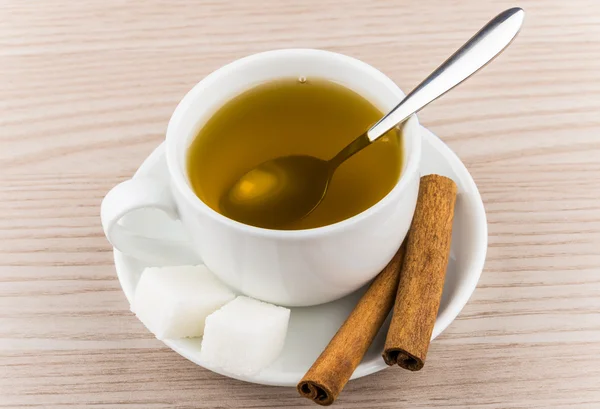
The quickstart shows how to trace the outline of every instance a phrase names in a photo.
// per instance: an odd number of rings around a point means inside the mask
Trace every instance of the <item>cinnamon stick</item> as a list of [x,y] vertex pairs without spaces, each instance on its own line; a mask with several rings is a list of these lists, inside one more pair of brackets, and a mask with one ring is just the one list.
[[403,244],[393,258],[379,275],[375,279],[360,300],[352,312],[324,350],[297,386],[299,393],[303,396],[323,406],[331,405],[338,396],[363,357],[392,308],[397,289],[400,271],[404,256],[405,245]]
[[387,335],[383,357],[388,366],[396,364],[406,369],[416,371],[423,367],[440,303],[450,250],[452,226],[457,188],[455,183],[450,179],[439,175],[430,175],[421,178],[418,200],[410,231],[407,238],[405,258],[402,269],[391,323]]

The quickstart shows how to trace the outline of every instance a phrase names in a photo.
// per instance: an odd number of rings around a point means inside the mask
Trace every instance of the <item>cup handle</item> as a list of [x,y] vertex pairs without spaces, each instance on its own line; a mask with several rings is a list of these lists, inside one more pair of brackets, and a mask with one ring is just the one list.
[[152,178],[142,177],[135,178],[125,181],[112,188],[104,198],[101,205],[101,219],[104,232],[108,240],[116,249],[125,254],[156,265],[199,263],[199,257],[193,251],[188,240],[177,240],[144,236],[129,229],[119,222],[125,215],[136,210],[152,208],[162,210],[173,220],[180,219],[169,185]]

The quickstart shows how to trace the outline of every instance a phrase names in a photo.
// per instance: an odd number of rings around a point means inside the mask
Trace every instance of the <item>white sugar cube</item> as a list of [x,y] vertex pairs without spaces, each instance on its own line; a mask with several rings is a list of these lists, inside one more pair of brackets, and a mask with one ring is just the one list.
[[201,348],[201,358],[211,366],[219,367],[235,375],[250,375],[258,372],[273,362],[281,352],[285,341],[290,314],[291,310],[239,295],[236,299],[207,317],[204,335]]
[[148,268],[144,270],[136,288],[133,302],[131,306],[132,310],[144,325],[159,339],[198,337],[203,335],[206,317],[228,302],[235,298],[235,294],[215,277],[205,266],[177,266],[175,267]]

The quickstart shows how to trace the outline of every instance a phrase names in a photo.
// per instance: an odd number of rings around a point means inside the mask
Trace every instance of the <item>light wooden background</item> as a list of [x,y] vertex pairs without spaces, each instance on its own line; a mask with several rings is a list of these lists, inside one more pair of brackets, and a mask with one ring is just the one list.
[[[0,408],[271,408],[311,406],[292,389],[258,386],[223,378],[186,361],[154,339],[132,315],[116,280],[111,250],[100,228],[99,204],[107,189],[128,177],[163,138],[168,119],[180,98],[202,77],[231,60],[263,50],[288,47],[324,48],[355,56],[381,69],[407,91],[486,21],[515,2],[499,0],[347,1],[337,0],[205,2],[186,1],[50,0],[0,0]],[[427,109],[419,118],[450,145],[467,164],[480,188],[489,218],[490,245],[485,270],[471,301],[457,319],[431,347],[426,368],[417,374],[391,369],[350,383],[336,405],[343,408],[600,408],[600,3],[596,0],[522,0],[527,16],[522,34],[505,54],[473,79]]]

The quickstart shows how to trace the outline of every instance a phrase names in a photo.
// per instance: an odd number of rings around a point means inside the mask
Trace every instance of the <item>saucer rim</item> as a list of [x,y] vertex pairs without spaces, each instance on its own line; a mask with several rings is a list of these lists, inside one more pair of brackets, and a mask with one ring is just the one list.
[[[461,176],[461,182],[469,193],[471,200],[475,205],[473,219],[477,220],[474,241],[479,243],[478,250],[468,268],[472,272],[466,275],[467,278],[442,314],[437,317],[431,340],[435,339],[453,322],[469,300],[475,289],[482,273],[486,257],[488,241],[488,228],[484,205],[477,187],[469,171],[454,151],[430,130],[421,125],[422,140],[430,142],[450,163],[454,162],[458,167],[452,166],[455,172]],[[227,377],[243,381],[262,385],[295,387],[298,381],[293,373],[281,373],[276,377],[263,377],[260,373],[250,377],[234,375],[206,365],[200,362],[184,348],[180,347],[177,343],[178,340],[162,340],[163,343],[180,355],[203,368]],[[350,379],[356,379],[373,374],[388,367],[382,359],[373,359],[367,362],[361,362]],[[134,174],[135,177],[149,172],[157,163],[165,153],[165,146],[164,141],[147,157]],[[129,302],[131,302],[130,295],[126,292],[122,276],[128,268],[125,255],[113,248],[115,267],[121,288]]]

